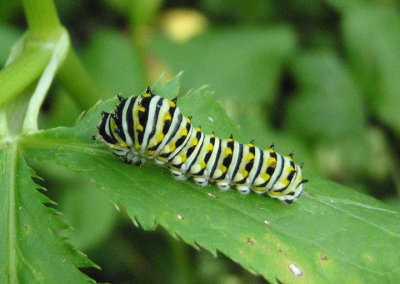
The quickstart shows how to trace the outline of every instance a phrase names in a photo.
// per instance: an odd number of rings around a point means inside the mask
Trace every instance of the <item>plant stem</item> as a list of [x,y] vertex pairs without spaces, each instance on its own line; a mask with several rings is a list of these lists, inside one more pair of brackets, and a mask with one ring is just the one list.
[[29,31],[36,36],[43,38],[48,38],[54,36],[58,33],[61,28],[61,26],[55,7],[53,0],[24,0],[23,3],[25,14],[27,20]]
[[63,66],[59,69],[58,73],[57,78],[70,95],[73,100],[83,109],[88,109],[98,101],[100,96],[99,94],[100,92],[95,84],[87,72],[73,49],[74,48],[70,48],[68,55],[64,62]]
[[7,186],[6,190],[8,194],[8,233],[7,237],[8,241],[8,266],[8,281],[10,283],[18,283],[18,270],[17,251],[18,247],[17,240],[17,234],[16,230],[17,225],[16,212],[16,202],[15,198],[16,194],[16,185],[15,178],[17,175],[17,147],[16,143],[9,143],[7,146],[7,151],[6,162],[7,168],[6,177],[7,181],[6,182]]
[[52,53],[52,49],[44,48],[32,48],[31,50],[24,53],[9,65],[0,71],[0,106],[2,106],[16,95],[28,87],[35,79],[39,77],[43,70],[50,60]]

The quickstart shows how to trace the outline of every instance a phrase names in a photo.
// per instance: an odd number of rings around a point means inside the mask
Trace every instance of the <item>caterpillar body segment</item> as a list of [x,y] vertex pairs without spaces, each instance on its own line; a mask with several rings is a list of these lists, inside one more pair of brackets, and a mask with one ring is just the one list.
[[233,185],[241,194],[248,194],[251,190],[259,194],[265,193],[272,197],[290,204],[301,195],[306,180],[302,178],[301,169],[303,164],[295,164],[292,159],[293,153],[283,156],[275,152],[273,144],[268,149],[263,150],[255,146],[253,140],[248,144],[242,144],[236,141],[231,137],[227,139],[221,139],[212,134],[204,134],[200,128],[194,127],[191,123],[191,117],[184,117],[176,103],[176,99],[170,100],[154,95],[149,87],[142,96],[134,96],[126,99],[119,95],[118,96],[120,102],[113,113],[102,112],[102,118],[98,126],[98,134],[92,137],[106,144],[116,156],[123,158],[126,163],[138,165],[144,163],[146,159],[154,159],[156,163],[168,165],[175,179],[182,180],[192,177],[198,185],[205,186],[210,182],[214,183],[222,190],[228,190]]

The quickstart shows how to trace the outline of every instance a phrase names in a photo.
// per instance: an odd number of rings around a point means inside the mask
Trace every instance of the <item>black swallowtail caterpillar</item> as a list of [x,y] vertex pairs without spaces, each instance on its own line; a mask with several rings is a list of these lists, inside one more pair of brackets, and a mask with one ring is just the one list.
[[302,194],[303,184],[308,181],[302,178],[301,169],[303,164],[297,165],[292,161],[293,153],[283,156],[275,152],[273,144],[266,150],[262,150],[254,145],[254,140],[247,144],[242,144],[236,141],[231,137],[227,139],[219,139],[214,134],[206,135],[198,128],[193,127],[191,123],[191,117],[185,117],[177,105],[177,98],[169,100],[153,94],[149,86],[144,95],[127,98],[118,95],[119,103],[113,113],[103,112],[97,135],[92,137],[92,139],[101,141],[111,148],[114,154],[124,159],[126,163],[140,165],[147,159],[153,159],[159,164],[168,164],[175,179],[183,180],[190,176],[199,186],[205,186],[210,181],[214,182],[221,190],[227,190],[233,185],[242,194],[250,193],[250,189],[259,194],[266,193],[289,204],[298,198]]

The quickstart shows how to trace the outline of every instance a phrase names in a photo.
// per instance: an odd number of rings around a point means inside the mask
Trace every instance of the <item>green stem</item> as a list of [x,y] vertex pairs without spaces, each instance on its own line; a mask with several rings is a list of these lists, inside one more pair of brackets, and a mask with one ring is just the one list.
[[88,109],[98,101],[100,96],[100,92],[95,84],[85,69],[75,52],[71,47],[62,67],[58,70],[57,78],[63,86],[71,96],[74,101],[83,109]]
[[60,30],[61,26],[55,7],[53,0],[23,0],[23,4],[26,18],[27,20],[29,31],[41,38],[48,38],[53,36],[57,34]]
[[17,143],[8,143],[7,160],[6,162],[7,166],[7,182],[8,202],[8,246],[9,250],[8,265],[8,279],[9,283],[18,283],[17,254],[16,229],[16,205],[15,196],[16,192],[15,190],[16,186],[15,182],[17,162]]
[[9,65],[0,71],[0,107],[10,100],[15,96],[27,88],[33,81],[39,77],[51,58],[52,53],[52,49],[46,48],[33,48],[29,51],[24,53]]

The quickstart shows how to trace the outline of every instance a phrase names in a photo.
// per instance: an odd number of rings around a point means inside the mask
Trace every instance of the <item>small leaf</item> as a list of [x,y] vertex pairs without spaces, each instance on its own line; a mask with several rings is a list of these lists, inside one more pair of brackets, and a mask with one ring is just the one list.
[[287,120],[289,128],[294,132],[314,140],[317,136],[320,141],[323,137],[329,140],[337,140],[338,137],[345,137],[355,133],[362,133],[366,127],[366,115],[363,109],[363,98],[360,91],[342,62],[334,53],[320,50],[309,53],[305,53],[296,58],[293,63],[293,72],[299,86],[299,92],[291,102],[288,112]]
[[283,63],[293,51],[296,44],[296,38],[293,30],[285,26],[270,28],[258,28],[214,29],[183,44],[178,44],[165,38],[156,37],[150,47],[177,72],[184,70],[185,76],[184,89],[196,88],[208,82],[212,90],[216,90],[216,95],[220,98],[227,96],[253,102],[264,100],[272,101],[279,82],[279,76]]
[[56,235],[58,231],[67,227],[55,216],[57,212],[51,208],[47,207],[42,203],[51,203],[49,199],[38,191],[39,186],[32,181],[33,174],[24,159],[17,144],[2,144],[0,151],[0,162],[2,171],[0,175],[0,219],[0,283],[28,283],[32,282],[59,283],[73,283],[94,282],[76,268],[78,267],[95,266],[85,255],[71,246]]
[[349,54],[350,63],[355,75],[368,98],[369,107],[380,120],[391,127],[400,137],[400,125],[399,112],[398,108],[400,103],[400,16],[398,12],[394,7],[381,3],[370,3],[367,5],[363,5],[355,9],[350,9],[344,14],[343,27],[343,31],[345,46]]
[[89,44],[83,53],[83,60],[88,69],[93,76],[93,78],[97,78],[96,82],[99,84],[99,88],[107,91],[103,92],[109,95],[102,99],[113,97],[118,93],[122,93],[125,96],[130,96],[134,93],[141,91],[144,85],[144,81],[142,68],[138,51],[135,46],[132,46],[128,39],[121,34],[112,30],[100,29],[91,37]]

